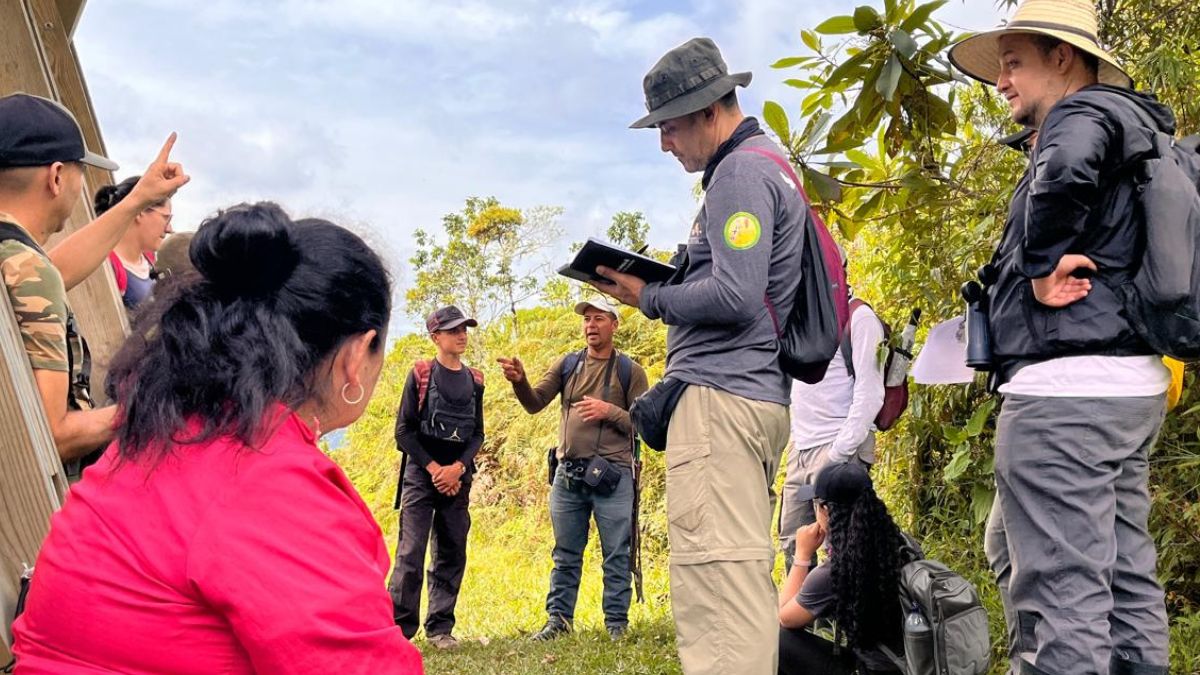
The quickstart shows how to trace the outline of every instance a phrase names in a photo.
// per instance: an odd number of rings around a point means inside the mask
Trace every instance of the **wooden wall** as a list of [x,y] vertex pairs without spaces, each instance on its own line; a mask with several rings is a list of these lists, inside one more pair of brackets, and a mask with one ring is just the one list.
[[[50,515],[61,503],[66,486],[17,330],[6,293],[0,299],[0,665],[8,660],[9,631],[19,576],[25,564],[32,564],[47,530]],[[71,37],[83,8],[83,0],[0,0],[0,95],[21,91],[58,100],[74,113],[81,126],[89,150],[104,154],[105,149]],[[69,292],[69,298],[94,357],[92,394],[100,397],[107,365],[129,330],[110,267],[103,265],[90,278]],[[111,173],[87,167],[84,197],[76,208],[63,234],[67,234],[92,220],[91,199],[97,187],[113,182]],[[48,243],[51,248],[61,235]],[[133,173],[142,167],[128,167]]]

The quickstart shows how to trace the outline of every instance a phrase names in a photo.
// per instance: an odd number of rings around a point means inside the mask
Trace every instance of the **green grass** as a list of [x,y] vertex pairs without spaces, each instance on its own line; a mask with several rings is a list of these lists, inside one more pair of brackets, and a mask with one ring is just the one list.
[[[541,628],[546,618],[544,606],[551,566],[552,533],[547,509],[535,507],[521,509],[499,506],[472,506],[473,523],[468,548],[468,564],[456,612],[458,622],[453,634],[463,643],[459,650],[441,651],[429,648],[420,633],[415,642],[425,656],[426,671],[431,675],[520,675],[546,673],[605,673],[668,674],[681,672],[676,656],[668,590],[666,556],[660,552],[644,552],[645,603],[634,602],[630,611],[630,632],[624,640],[612,643],[604,629],[601,607],[602,578],[599,545],[594,528],[585,555],[583,576],[572,635],[547,643],[532,642],[527,637]],[[394,540],[395,520],[385,527]]]
[[[625,641],[613,643],[604,630],[601,603],[602,580],[599,546],[594,529],[585,555],[584,570],[573,634],[547,644],[528,640],[546,621],[544,604],[551,564],[552,533],[546,506],[525,507],[473,505],[473,523],[468,552],[468,563],[457,611],[458,622],[454,633],[463,644],[457,651],[439,651],[429,647],[420,633],[414,642],[425,656],[426,672],[432,675],[514,675],[610,673],[661,675],[681,673],[675,649],[667,577],[667,557],[664,551],[644,551],[645,603],[633,603],[630,612],[631,629]],[[995,588],[975,551],[970,555],[945,555],[974,545],[970,537],[947,537],[944,541],[930,540],[930,552],[957,563],[978,586],[991,615],[997,658],[1002,652],[1003,621]],[[1173,617],[1171,640],[1171,673],[1200,673],[1200,613]],[[397,523],[394,515],[381,524],[394,546]],[[1003,659],[994,659],[991,672],[996,675],[1004,673]],[[663,518],[663,514],[643,512],[643,518]],[[780,574],[781,561],[777,562],[776,577]]]

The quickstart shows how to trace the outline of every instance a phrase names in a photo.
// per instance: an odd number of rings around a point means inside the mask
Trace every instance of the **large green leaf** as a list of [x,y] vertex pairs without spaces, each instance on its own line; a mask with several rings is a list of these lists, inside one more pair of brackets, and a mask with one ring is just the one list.
[[974,519],[974,524],[978,526],[982,525],[988,520],[995,494],[995,490],[987,486],[977,485],[972,488],[972,508]]
[[856,8],[853,16],[853,20],[855,27],[859,33],[866,33],[876,29],[883,25],[883,19],[873,7],[864,5]]
[[841,200],[842,196],[842,186],[836,179],[818,171],[805,167],[803,172],[807,183],[811,186],[818,197],[823,201],[837,202]]
[[935,1],[917,7],[901,25],[900,28],[906,32],[911,33],[925,26],[932,14],[948,2],[948,0],[933,0]]
[[902,74],[903,74],[903,69],[897,55],[894,52],[885,63],[875,86],[875,90],[887,101],[891,101],[894,95]]
[[810,61],[811,57],[798,56],[800,57],[788,57],[780,59],[771,65],[771,68],[779,69],[788,68],[804,64]]
[[873,53],[871,49],[866,49],[850,57],[845,61],[837,66],[829,75],[826,79],[824,85],[825,88],[833,88],[848,78],[853,74],[857,77],[857,71],[866,63]]
[[763,116],[768,125],[785,144],[790,142],[791,135],[789,123],[787,116],[783,108],[777,103],[773,101],[768,101],[764,103]]
[[901,29],[893,30],[889,35],[888,39],[896,49],[896,50],[904,59],[912,59],[915,54],[919,50],[919,46],[909,33]]
[[954,482],[964,474],[970,466],[970,446],[964,442],[958,446],[952,458],[945,468],[943,473],[944,479],[948,482]]
[[815,28],[815,32],[827,35],[832,35],[847,34],[857,32],[853,16],[836,16],[827,20]]
[[982,432],[984,425],[995,407],[995,399],[991,398],[982,404],[975,412],[970,419],[966,427],[967,433],[972,437],[979,436]]
[[813,31],[805,30],[801,34],[802,40],[804,44],[815,52],[821,52],[821,46],[819,37]]

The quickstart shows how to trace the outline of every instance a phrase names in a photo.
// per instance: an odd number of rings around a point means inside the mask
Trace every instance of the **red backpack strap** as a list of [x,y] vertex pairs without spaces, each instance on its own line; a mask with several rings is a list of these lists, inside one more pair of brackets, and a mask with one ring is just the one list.
[[157,258],[156,252],[152,251],[145,251],[144,254],[147,259],[152,265],[156,264],[156,256]]
[[108,254],[108,260],[113,270],[114,275],[117,287],[122,296],[125,292],[128,284],[127,272],[119,257],[114,250]]
[[[792,166],[784,157],[767,149],[758,147],[747,147],[737,150],[753,153],[770,159],[780,167],[790,179],[808,208],[817,235],[819,250],[824,258],[827,271],[834,286],[834,296],[839,328],[844,331],[849,322],[850,314],[848,299],[848,288],[843,265],[836,243],[829,232],[828,227],[818,213],[812,207],[802,182]],[[775,315],[773,307],[768,304],[778,329],[779,319]]]
[[418,411],[422,410],[427,393],[433,365],[433,360],[419,360],[414,363],[413,370],[418,389]]
[[482,388],[484,385],[484,374],[480,370],[473,368],[467,368],[471,373],[473,377],[475,383],[477,387]]

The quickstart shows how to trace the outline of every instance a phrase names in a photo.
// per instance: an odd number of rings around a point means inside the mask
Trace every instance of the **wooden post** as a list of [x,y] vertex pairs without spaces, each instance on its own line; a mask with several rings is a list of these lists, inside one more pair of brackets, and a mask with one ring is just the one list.
[[[8,662],[11,639],[9,632],[20,576],[25,564],[33,564],[48,529],[50,515],[59,507],[66,490],[66,483],[6,292],[0,295],[0,663]],[[21,91],[58,100],[74,113],[83,131],[86,143],[92,151],[104,153],[104,146],[70,36],[82,10],[83,0],[0,0],[0,95]],[[69,293],[69,300],[94,356],[93,393],[100,396],[108,364],[126,336],[129,327],[109,266],[104,265]],[[99,186],[113,182],[110,173],[89,167],[85,176],[85,196],[76,207],[63,233],[70,233],[92,220],[91,197]],[[64,235],[50,240],[49,248]]]

